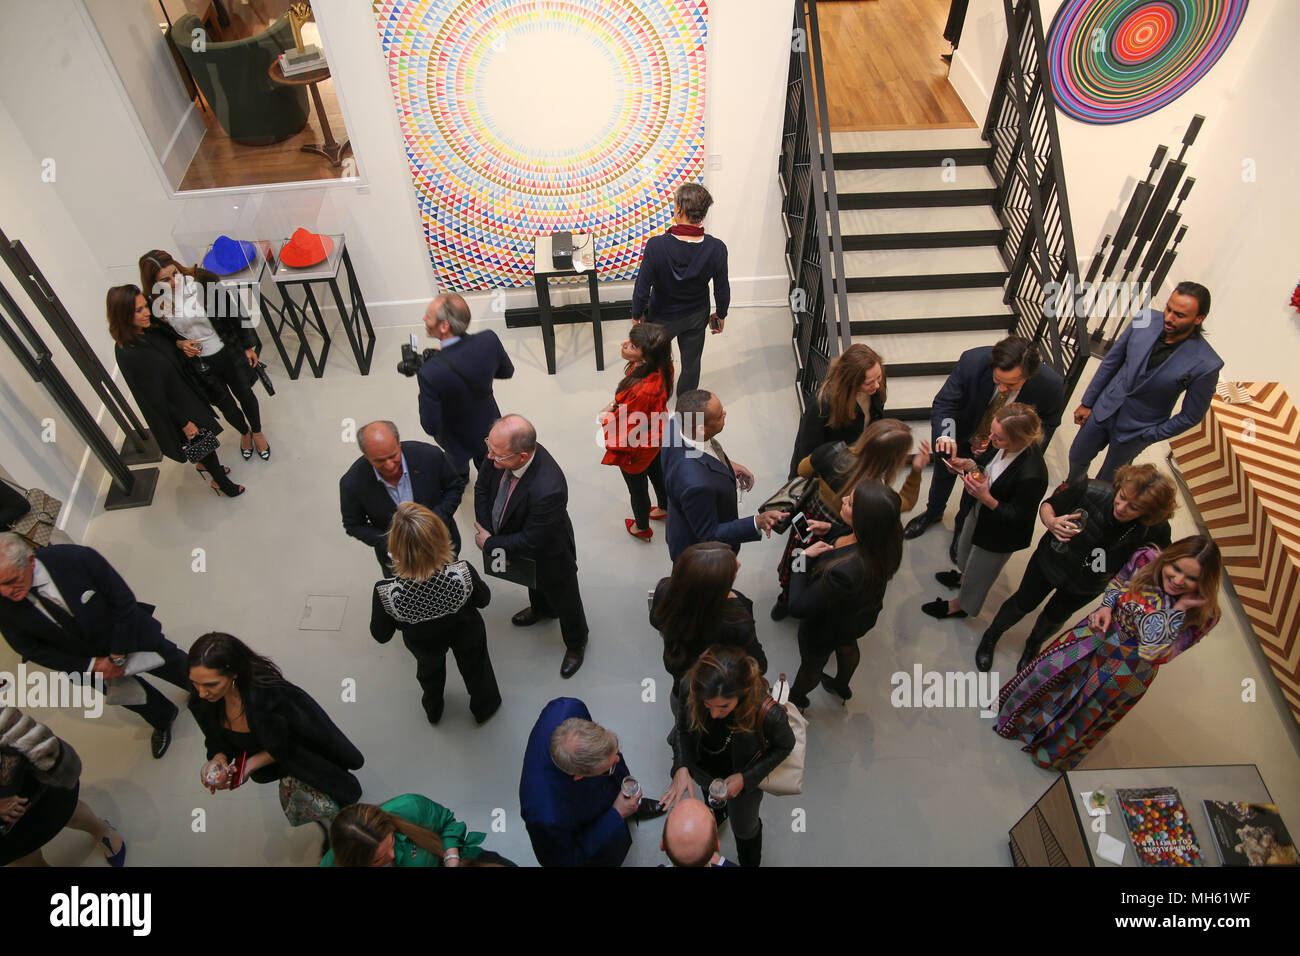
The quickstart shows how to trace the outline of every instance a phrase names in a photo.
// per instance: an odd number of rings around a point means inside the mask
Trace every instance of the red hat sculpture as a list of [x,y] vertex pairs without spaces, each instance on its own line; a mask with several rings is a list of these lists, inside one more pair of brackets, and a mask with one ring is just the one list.
[[326,259],[335,245],[329,236],[312,233],[300,227],[293,234],[290,240],[283,245],[280,251],[280,260],[284,265],[295,268],[303,268],[318,264]]

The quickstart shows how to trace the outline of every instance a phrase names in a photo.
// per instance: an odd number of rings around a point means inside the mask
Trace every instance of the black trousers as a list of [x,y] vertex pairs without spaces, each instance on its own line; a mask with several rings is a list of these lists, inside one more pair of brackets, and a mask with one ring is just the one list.
[[416,676],[423,691],[422,704],[427,715],[432,719],[440,718],[443,709],[446,674],[446,654],[450,649],[470,697],[470,709],[475,718],[480,720],[491,714],[500,703],[501,698],[488,651],[485,628],[481,615],[475,610],[472,615],[460,615],[457,622],[431,622],[428,627],[409,626],[403,630],[403,640],[417,661]]
[[665,508],[666,496],[660,456],[656,456],[644,471],[634,474],[620,469],[621,473],[629,491],[636,528],[645,530],[648,526],[649,514],[651,509],[649,486],[653,486],[657,505],[661,508]]
[[222,399],[218,406],[223,416],[241,436],[251,431],[259,433],[262,429],[259,401],[253,393],[249,375],[249,368],[245,354],[234,350],[227,346],[214,355],[206,357],[213,378],[223,386]]
[[[709,311],[707,307],[703,312],[666,322],[657,322],[668,336],[677,340],[681,358],[681,369],[675,385],[675,394],[680,395],[699,387],[703,347],[708,330]],[[648,321],[657,321],[651,317]]]
[[1067,625],[1073,623],[1072,618],[1082,608],[1100,595],[1096,590],[1076,591],[1059,588],[1046,577],[1036,552],[1030,559],[1019,587],[1004,603],[991,623],[988,630],[998,637],[1037,608],[1048,594],[1053,594],[1036,622],[1026,645],[1030,650],[1040,647],[1045,639],[1058,633]]
[[[159,653],[164,659],[164,665],[147,673],[164,680],[186,691],[193,691],[193,686],[189,679],[188,654],[166,639],[161,639],[156,646],[139,648]],[[157,730],[169,726],[177,714],[178,708],[141,675],[136,675],[134,679],[144,688],[146,700],[143,704],[126,706],[125,708],[139,715]]]
[[589,631],[580,594],[576,568],[564,571],[557,577],[548,579],[544,586],[528,589],[530,605],[538,615],[545,617],[559,617],[564,644],[571,650],[579,650],[586,646]]

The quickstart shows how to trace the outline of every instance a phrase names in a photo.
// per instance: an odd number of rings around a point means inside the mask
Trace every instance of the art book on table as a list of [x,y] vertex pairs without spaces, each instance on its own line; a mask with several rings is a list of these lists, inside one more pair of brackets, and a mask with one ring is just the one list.
[[1204,805],[1216,848],[1224,866],[1300,866],[1300,855],[1274,804],[1204,800]]
[[1162,867],[1189,867],[1202,865],[1201,850],[1186,809],[1176,789],[1169,787],[1141,789],[1117,789],[1116,794],[1127,831],[1139,863],[1143,866]]

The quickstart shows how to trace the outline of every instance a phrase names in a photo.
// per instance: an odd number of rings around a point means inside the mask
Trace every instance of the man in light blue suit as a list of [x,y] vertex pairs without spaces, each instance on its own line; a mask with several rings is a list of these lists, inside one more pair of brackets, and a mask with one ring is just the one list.
[[[1081,427],[1069,451],[1069,483],[1084,476],[1098,451],[1109,448],[1097,479],[1110,481],[1119,467],[1128,463],[1147,446],[1179,434],[1198,424],[1207,412],[1223,361],[1202,336],[1202,324],[1210,309],[1210,291],[1196,282],[1181,282],[1170,296],[1162,316],[1150,309],[1128,326],[1108,353],[1088,387],[1073,419]],[[1172,414],[1177,397],[1186,392],[1179,414]]]

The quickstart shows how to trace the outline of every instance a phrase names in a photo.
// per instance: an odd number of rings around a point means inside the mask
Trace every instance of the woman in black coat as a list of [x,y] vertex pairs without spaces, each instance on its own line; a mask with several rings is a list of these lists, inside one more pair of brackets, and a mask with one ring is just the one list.
[[270,447],[262,431],[260,405],[252,389],[253,367],[259,362],[256,348],[260,343],[235,300],[220,284],[219,276],[204,268],[183,266],[167,252],[154,249],[139,258],[141,287],[146,293],[157,325],[173,337],[173,344],[186,358],[202,362],[205,387],[229,424],[241,434],[241,456],[249,461],[255,449],[262,460],[270,460]]
[[852,446],[867,426],[883,417],[887,389],[884,364],[878,353],[862,343],[851,346],[833,361],[815,400],[808,403],[800,420],[787,478],[793,479],[798,473],[800,463],[816,449],[827,443],[842,442],[846,445]]
[[[886,585],[900,566],[903,540],[896,493],[880,481],[862,481],[843,499],[841,517],[851,531],[833,542],[822,540],[811,545],[792,559],[790,613],[799,620],[800,667],[790,691],[790,701],[802,709],[809,705],[808,695],[818,683],[845,701],[853,695],[848,685],[861,659],[857,641],[874,626],[883,604]],[[822,671],[833,652],[837,660],[837,672],[834,677]]]
[[188,706],[204,734],[208,762],[201,771],[201,781],[212,791],[234,789],[251,777],[258,784],[278,780],[281,807],[292,826],[315,821],[325,832],[342,807],[359,801],[363,788],[351,771],[362,767],[364,757],[311,696],[285,679],[277,666],[231,635],[216,632],[202,635],[188,651],[189,675],[194,687]]
[[387,643],[398,628],[417,663],[417,678],[423,690],[422,704],[429,722],[436,725],[443,715],[447,651],[451,650],[470,696],[470,709],[479,725],[487,721],[500,708],[501,698],[488,651],[485,626],[478,609],[488,606],[490,590],[467,560],[453,560],[451,537],[444,522],[426,506],[405,501],[396,508],[388,533],[388,545],[395,577],[376,583],[372,604],[371,636],[380,643]]
[[675,717],[679,710],[679,683],[707,647],[721,645],[739,648],[758,662],[760,673],[766,673],[767,660],[756,633],[752,601],[733,587],[740,565],[734,552],[728,545],[713,541],[698,543],[687,548],[677,557],[671,577],[660,579],[652,596],[649,619],[663,639],[663,663],[672,680],[670,707]]
[[938,598],[923,605],[922,611],[937,618],[977,616],[994,581],[1013,553],[1031,545],[1039,505],[1047,491],[1048,475],[1039,445],[1043,435],[1040,418],[1031,406],[1018,402],[1003,406],[992,418],[989,446],[975,459],[955,458],[942,460],[946,468],[960,475],[966,492],[975,502],[957,543],[959,570],[937,572],[935,578],[946,587],[960,590],[958,597],[950,600]]
[[672,784],[659,803],[666,809],[692,791],[692,779],[708,794],[712,781],[721,780],[726,789],[724,804],[713,805],[716,817],[731,818],[741,866],[759,866],[761,857],[762,827],[759,812],[763,793],[759,784],[789,756],[797,742],[783,706],[769,702],[768,683],[759,672],[758,663],[738,648],[709,647],[684,678],[684,703],[669,741],[673,749]]
[[[107,315],[110,334],[116,343],[116,360],[142,414],[162,453],[175,461],[186,461],[182,446],[204,428],[215,434],[222,430],[210,407],[196,392],[184,375],[183,358],[170,337],[153,326],[149,305],[138,287],[126,285],[110,288],[107,295]],[[246,490],[230,481],[214,450],[195,465],[198,471],[210,478],[213,490],[233,498]]]

